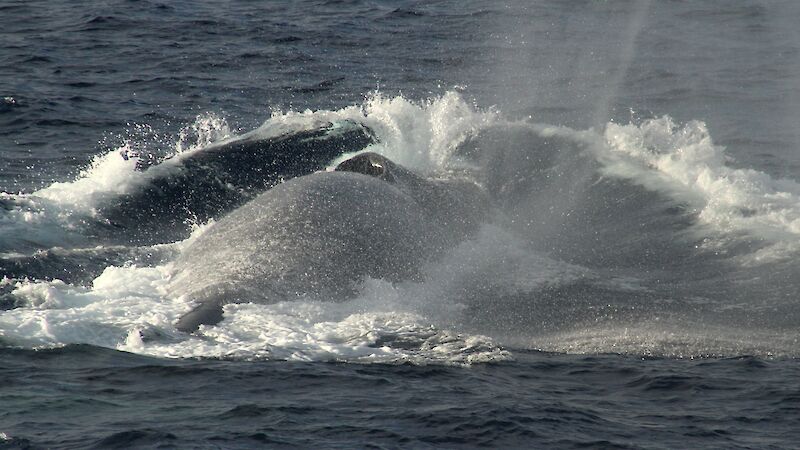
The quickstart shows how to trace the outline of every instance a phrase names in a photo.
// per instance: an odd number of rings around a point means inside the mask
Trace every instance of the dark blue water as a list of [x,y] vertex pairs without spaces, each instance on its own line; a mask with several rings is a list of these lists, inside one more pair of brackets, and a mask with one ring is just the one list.
[[[799,330],[800,243],[800,7],[793,2],[525,2],[305,1],[295,2],[7,1],[0,3],[0,392],[0,448],[577,448],[795,448],[800,437]],[[347,302],[295,301],[228,305],[224,321],[188,335],[174,328],[193,300],[172,295],[175,259],[203,239],[203,229],[220,230],[226,216],[286,180],[309,175],[363,149],[378,152],[430,180],[473,181],[490,203],[479,231],[416,268],[411,281],[367,279]],[[457,224],[473,213],[463,210],[449,215]],[[232,277],[234,287],[251,288],[246,280]],[[229,250],[223,241],[208,259]]]
[[4,447],[188,448],[318,447],[439,448],[467,447],[646,448],[704,447],[721,448],[791,448],[796,437],[799,391],[788,381],[799,376],[796,365],[748,357],[691,361],[631,358],[612,355],[579,356],[518,352],[518,362],[467,368],[303,363],[248,363],[217,361],[161,361],[82,345],[39,352],[4,350],[2,354],[8,368],[3,370],[4,421],[11,437]]

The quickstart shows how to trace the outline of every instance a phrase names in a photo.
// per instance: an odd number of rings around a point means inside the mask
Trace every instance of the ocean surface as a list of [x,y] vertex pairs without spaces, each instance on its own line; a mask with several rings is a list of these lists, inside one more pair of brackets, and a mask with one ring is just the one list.
[[[785,1],[289,1],[1,0],[0,16],[0,448],[797,448],[800,437],[800,21],[800,2]],[[432,185],[469,185],[481,200],[480,220],[467,236],[417,260],[404,279],[344,278],[348,267],[315,278],[315,269],[343,237],[313,230],[346,229],[371,211],[352,206],[305,230],[303,242],[278,248],[273,243],[297,230],[266,228],[254,239],[236,232],[261,219],[252,206],[332,170],[353,155],[367,150],[383,155]],[[175,328],[179,319],[197,305],[198,298],[180,292],[229,292],[222,321],[188,333]],[[256,275],[281,271],[288,263],[316,292],[349,290],[345,299],[302,292],[278,298]],[[464,224],[477,214],[451,202],[421,225]],[[357,254],[348,264],[399,257],[388,243],[388,255]],[[404,235],[393,227],[385,228],[385,243],[409,241]],[[321,249],[289,260],[299,247]]]

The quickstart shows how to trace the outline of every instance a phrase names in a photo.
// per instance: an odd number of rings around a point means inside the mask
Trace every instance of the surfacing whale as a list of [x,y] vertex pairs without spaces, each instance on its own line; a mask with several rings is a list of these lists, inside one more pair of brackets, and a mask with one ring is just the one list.
[[174,264],[174,272],[168,289],[171,296],[183,296],[199,304],[197,308],[179,319],[175,328],[187,332],[196,331],[200,325],[212,325],[222,321],[224,304],[246,302],[271,303],[304,297],[332,301],[346,300],[355,294],[361,281],[366,277],[394,282],[420,279],[420,267],[475,232],[486,210],[485,198],[477,186],[471,182],[435,181],[424,178],[374,153],[363,153],[343,162],[333,172],[321,172],[292,179],[273,188],[220,220],[183,251]]
[[190,221],[201,224],[231,211],[284,180],[318,171],[344,152],[359,150],[374,142],[371,131],[362,125],[347,120],[336,124],[328,124],[302,131],[295,131],[265,138],[256,131],[176,157],[160,161],[140,154],[136,169],[146,173],[148,181],[126,195],[112,199],[112,203],[98,208],[98,217],[103,218],[103,227],[96,232],[103,237],[119,240],[126,244],[149,245],[186,239],[191,231]]

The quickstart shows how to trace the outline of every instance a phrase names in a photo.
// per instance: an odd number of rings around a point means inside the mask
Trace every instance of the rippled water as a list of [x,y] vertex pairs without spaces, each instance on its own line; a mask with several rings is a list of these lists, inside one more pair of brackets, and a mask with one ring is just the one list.
[[[800,401],[797,384],[800,208],[800,97],[800,8],[793,2],[443,2],[321,1],[285,2],[9,2],[0,5],[0,344],[0,448],[490,447],[495,448],[794,448]],[[488,201],[478,228],[419,265],[407,280],[361,279],[348,299],[299,297],[265,302],[259,293],[224,307],[224,320],[189,335],[174,328],[196,299],[175,294],[176,266],[196,270],[182,255],[225,261],[221,254],[246,251],[247,236],[218,237],[252,220],[247,205],[284,181],[326,170],[362,149],[380,153],[431,183],[470,183]],[[474,212],[463,209],[445,216],[451,225],[466,222]],[[257,289],[244,277],[233,286],[252,293]]]
[[4,349],[2,356],[15,369],[3,369],[3,403],[15,409],[16,433],[9,433],[5,447],[158,447],[251,448],[255,446],[282,447],[350,447],[354,446],[432,448],[473,447],[540,447],[671,448],[684,446],[722,448],[766,448],[791,447],[798,411],[798,391],[788,380],[798,377],[797,365],[746,357],[695,361],[622,357],[610,355],[579,356],[518,352],[516,362],[468,368],[304,363],[241,363],[225,361],[163,361],[88,347],[72,347],[35,353]]

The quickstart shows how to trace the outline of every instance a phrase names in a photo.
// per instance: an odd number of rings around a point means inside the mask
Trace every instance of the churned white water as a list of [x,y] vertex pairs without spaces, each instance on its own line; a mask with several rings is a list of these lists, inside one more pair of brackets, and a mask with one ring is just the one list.
[[669,116],[645,121],[639,125],[625,125],[609,124],[604,133],[605,144],[598,147],[598,156],[604,164],[604,171],[612,176],[630,179],[652,190],[663,192],[695,209],[702,224],[727,238],[745,235],[767,242],[769,246],[748,258],[750,262],[769,261],[775,258],[791,258],[797,253],[800,234],[800,184],[791,180],[774,179],[764,173],[755,170],[730,167],[723,148],[714,144],[711,134],[704,123],[695,121],[682,125],[676,124]]
[[[71,285],[60,281],[4,280],[21,305],[0,315],[0,339],[8,345],[36,348],[82,343],[168,358],[194,357],[328,361],[467,364],[512,358],[499,341],[462,326],[466,315],[481,313],[470,296],[474,287],[492,286],[492,296],[481,301],[500,302],[507,296],[529,295],[572,283],[588,283],[625,291],[647,290],[634,278],[615,277],[534,251],[526,243],[526,238],[505,229],[503,212],[498,210],[480,232],[423,270],[423,281],[394,284],[379,280],[365,280],[359,296],[343,304],[304,300],[274,304],[233,304],[225,306],[225,320],[216,326],[204,326],[193,336],[175,331],[174,322],[194,306],[189,298],[169,298],[165,288],[172,274],[170,257],[152,267],[110,266],[88,286]],[[800,226],[800,186],[795,182],[775,179],[752,169],[733,168],[703,122],[676,124],[669,116],[626,125],[608,123],[604,130],[575,130],[523,121],[513,123],[544,136],[557,135],[584,144],[605,177],[627,180],[689,206],[699,217],[694,232],[724,241],[744,237],[765,242],[756,253],[741,256],[742,263],[752,264],[795,257]],[[452,169],[469,168],[472,163],[457,152],[460,144],[487,129],[506,123],[500,111],[476,109],[454,91],[422,103],[374,94],[361,104],[334,111],[275,112],[262,126],[247,135],[265,138],[334,124],[334,128],[352,123],[362,124],[374,132],[377,142],[367,147],[421,173],[440,176]],[[181,155],[203,150],[208,145],[234,139],[226,122],[216,116],[201,116],[181,133],[174,148],[175,157],[146,172],[135,171],[136,157],[122,158],[123,147],[99,156],[74,181],[55,184],[29,195],[5,196],[17,206],[2,224],[4,237],[23,227],[35,228],[63,243],[63,231],[79,213],[88,214],[98,205],[165,171],[176,170]],[[797,343],[762,335],[747,346],[723,333],[675,331],[642,324],[639,329],[555,332],[529,340],[530,347],[569,352],[636,352],[690,356],[695,354],[751,352],[793,354]],[[186,241],[173,244],[168,255],[174,255],[204,232],[202,226]]]

